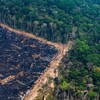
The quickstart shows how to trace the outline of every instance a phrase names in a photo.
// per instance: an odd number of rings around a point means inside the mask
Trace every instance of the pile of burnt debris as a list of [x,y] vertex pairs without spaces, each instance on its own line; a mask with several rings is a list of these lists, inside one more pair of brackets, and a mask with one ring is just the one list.
[[47,69],[50,63],[53,59],[55,55],[58,51],[57,49],[52,46],[43,43],[35,39],[31,38],[21,35],[18,34],[10,31],[2,27],[0,27],[0,99],[3,100],[21,100],[21,98],[26,92],[27,91],[33,86],[38,79],[41,74]]

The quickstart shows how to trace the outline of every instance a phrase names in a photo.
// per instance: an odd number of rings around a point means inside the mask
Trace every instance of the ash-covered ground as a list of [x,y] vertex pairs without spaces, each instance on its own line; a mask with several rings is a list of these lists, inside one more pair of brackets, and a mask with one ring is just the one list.
[[[23,96],[26,92],[28,90],[33,87],[36,81],[37,81],[39,77],[49,65],[50,63],[53,59],[55,55],[58,51],[57,49],[52,46],[43,43],[35,39],[31,38],[21,35],[18,34],[10,31],[2,27],[0,27],[0,81],[7,78],[7,77],[11,76],[15,76],[15,79],[13,79],[4,84],[0,83],[0,100],[21,100],[21,96]],[[16,76],[22,71],[23,75],[19,76]]]

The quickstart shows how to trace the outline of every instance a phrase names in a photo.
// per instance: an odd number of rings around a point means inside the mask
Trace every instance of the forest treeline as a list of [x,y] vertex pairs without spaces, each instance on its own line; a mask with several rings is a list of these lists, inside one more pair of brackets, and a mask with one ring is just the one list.
[[1,22],[15,28],[31,32],[36,35],[44,38],[51,41],[58,42],[66,43],[69,39],[73,38],[72,34],[71,33],[73,28],[76,27],[77,27],[80,32],[83,33],[83,32],[90,33],[95,35],[98,30],[98,22],[100,19],[100,0],[0,0],[0,22]]
[[[85,7],[84,10],[86,15],[88,15],[84,18],[87,19],[82,21],[85,21],[82,23],[79,22],[81,21],[77,21],[77,22],[76,27],[77,25],[79,26],[77,32],[77,38],[73,47],[63,59],[61,65],[60,63],[59,71],[59,75],[56,81],[56,86],[53,96],[55,93],[55,100],[100,100],[100,1],[98,0],[94,0],[96,1],[92,4],[93,0],[84,0],[88,2],[88,9],[92,9],[86,14],[86,13],[87,11]],[[97,11],[94,7],[98,6],[98,10]],[[98,14],[94,13],[91,15],[93,10],[93,12],[98,12]],[[80,19],[79,16],[80,16],[79,14],[77,19],[77,20]],[[91,20],[93,22],[88,22]],[[81,3],[82,0],[80,0]],[[87,20],[87,22],[85,22],[86,20]],[[93,20],[90,19],[95,19]],[[53,97],[52,95],[51,98]],[[96,2],[98,1],[98,3]],[[83,17],[81,18],[83,19]]]
[[[63,59],[61,65],[60,63],[59,71],[59,75],[55,82],[55,91],[50,94],[47,100],[100,100],[100,0],[0,0],[0,22],[1,22],[10,26],[14,28],[19,29],[30,32],[36,35],[44,38],[51,41],[65,43],[69,40],[76,39],[75,45],[73,47]],[[77,28],[76,33],[76,38],[72,33],[73,29]]]

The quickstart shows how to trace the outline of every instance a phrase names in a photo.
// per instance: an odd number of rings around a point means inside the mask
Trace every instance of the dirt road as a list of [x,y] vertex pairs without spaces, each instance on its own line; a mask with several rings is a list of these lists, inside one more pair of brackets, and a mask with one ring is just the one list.
[[36,36],[31,33],[29,33],[22,31],[13,29],[8,26],[1,23],[0,22],[0,26],[1,26],[8,29],[9,31],[16,32],[18,34],[24,35],[28,37],[36,39],[40,41],[49,45],[51,45],[59,49],[58,53],[57,54],[53,60],[52,62],[51,60],[50,67],[49,65],[48,69],[46,69],[44,73],[41,75],[36,83],[33,88],[30,89],[32,90],[27,91],[26,96],[25,94],[24,100],[34,100],[35,98],[38,94],[39,87],[40,89],[42,85],[45,84],[48,78],[48,75],[54,78],[55,74],[54,71],[59,65],[63,57],[66,53],[67,51],[68,53],[68,50],[72,47],[73,43],[74,42],[70,41],[65,45],[58,43],[54,43],[46,40],[42,38]]
[[25,96],[27,97],[24,98],[24,100],[34,100],[38,94],[39,87],[40,89],[42,85],[46,83],[48,75],[54,78],[55,74],[54,71],[59,65],[63,57],[66,53],[67,51],[68,53],[68,50],[72,47],[73,43],[72,41],[69,41],[67,45],[63,47],[61,48],[63,49],[60,49],[54,60],[51,62],[49,68],[44,72],[45,73],[41,75],[38,81],[35,85],[31,90],[29,94]]
[[9,31],[14,32],[18,34],[23,35],[30,38],[33,38],[40,41],[49,45],[51,45],[57,48],[60,48],[61,49],[63,45],[60,43],[55,43],[48,41],[47,40],[40,37],[36,36],[31,33],[30,33],[23,31],[14,29],[4,24],[0,23],[0,27],[1,26],[9,30]]

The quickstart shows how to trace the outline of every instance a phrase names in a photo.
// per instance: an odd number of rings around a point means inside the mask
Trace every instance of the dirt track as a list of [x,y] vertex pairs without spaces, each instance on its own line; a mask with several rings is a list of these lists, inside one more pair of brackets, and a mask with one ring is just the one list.
[[29,94],[23,99],[26,100],[34,100],[38,93],[38,89],[45,83],[46,83],[48,75],[50,75],[52,77],[56,76],[55,75],[54,71],[56,67],[57,68],[58,67],[61,61],[61,60],[66,53],[71,47],[73,44],[72,40],[71,42],[70,40],[67,45],[66,44],[66,48],[65,46],[64,48],[59,50],[59,52],[56,56],[55,58],[51,63],[49,67],[45,72],[44,74],[40,76],[39,80],[31,90]]
[[59,49],[57,56],[56,54],[54,60],[51,62],[49,67],[47,67],[49,68],[45,70],[44,74],[42,74],[34,86],[30,91],[29,93],[28,91],[24,99],[25,100],[34,100],[38,93],[38,89],[45,83],[46,83],[48,75],[50,75],[52,77],[56,76],[55,75],[54,71],[56,67],[57,68],[58,67],[63,57],[66,53],[67,51],[68,53],[68,50],[72,47],[73,43],[74,42],[70,41],[65,45],[60,44],[58,43],[54,43],[46,40],[42,38],[36,36],[31,33],[29,33],[22,31],[13,29],[8,26],[1,23],[0,22],[0,26],[1,26],[8,29],[10,31],[15,32],[19,34],[24,35],[28,37],[36,39],[42,42],[53,46]]
[[28,37],[36,39],[42,42],[53,46],[57,48],[62,49],[63,45],[58,43],[55,43],[48,41],[47,40],[40,37],[38,37],[34,35],[31,33],[26,32],[24,31],[13,29],[8,26],[1,23],[0,22],[0,26],[1,26],[8,29],[10,31],[14,32],[18,34],[24,35]]

